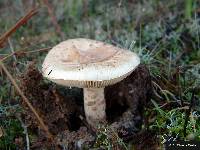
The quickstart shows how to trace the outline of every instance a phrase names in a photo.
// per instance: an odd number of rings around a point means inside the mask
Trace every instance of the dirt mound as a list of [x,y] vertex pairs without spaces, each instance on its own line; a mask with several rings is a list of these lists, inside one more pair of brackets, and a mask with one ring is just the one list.
[[[43,79],[41,74],[32,62],[28,67],[26,71],[20,78],[20,82],[21,88],[39,114],[43,119],[45,123],[48,127],[51,133],[58,137],[58,141],[63,144],[63,142],[69,145],[76,145],[78,140],[83,142],[81,143],[86,143],[89,141],[90,145],[95,138],[85,126],[83,122],[80,118],[80,116],[84,116],[83,105],[83,97],[81,89],[75,89],[72,93],[72,90],[67,90],[54,84],[48,83]],[[142,123],[142,119],[143,109],[145,105],[148,101],[150,97],[151,91],[151,82],[150,75],[148,71],[144,65],[140,65],[131,75],[124,80],[112,86],[105,88],[105,94],[107,106],[106,110],[108,121],[110,125],[121,137],[126,138],[126,137],[134,134],[139,131]],[[38,125],[34,116],[30,111],[26,105],[22,103],[25,109],[24,116],[25,123],[28,125],[29,129],[40,138],[34,142],[32,148],[39,147],[44,145],[44,137],[39,129]],[[38,147],[38,143],[43,143],[41,144]]]
[[[145,106],[148,102],[150,99],[152,91],[151,90],[151,79],[150,74],[147,68],[143,65],[139,65],[139,67],[129,76],[120,82],[114,85],[110,86],[106,88],[105,89],[107,105],[107,115],[110,122],[113,122],[111,126],[116,127],[120,136],[124,137],[128,137],[126,136],[132,135],[139,131],[141,127],[143,119],[143,111]],[[119,133],[123,130],[123,133]]]
[[[75,120],[75,118],[79,118],[75,115],[79,112],[80,113],[78,108],[75,103],[75,99],[71,96],[61,95],[55,87],[44,82],[41,74],[35,67],[33,64],[31,64],[21,78],[21,87],[26,96],[28,97],[32,104],[44,120],[45,122],[48,126],[50,131],[54,134],[55,134],[64,130],[76,130],[76,127],[71,124],[70,125],[70,121]],[[33,120],[33,116],[32,114],[27,116],[25,120],[29,122],[29,125],[34,127],[36,122],[37,121]],[[25,107],[27,111],[28,113],[29,111],[27,107]]]

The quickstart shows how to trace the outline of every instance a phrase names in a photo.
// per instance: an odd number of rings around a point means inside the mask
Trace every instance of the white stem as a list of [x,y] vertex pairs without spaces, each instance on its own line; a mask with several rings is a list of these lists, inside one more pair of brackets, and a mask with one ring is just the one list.
[[104,88],[84,88],[84,106],[86,118],[88,122],[91,126],[96,127],[97,124],[101,122],[105,122],[106,118],[105,107],[106,109],[106,104],[104,96]]

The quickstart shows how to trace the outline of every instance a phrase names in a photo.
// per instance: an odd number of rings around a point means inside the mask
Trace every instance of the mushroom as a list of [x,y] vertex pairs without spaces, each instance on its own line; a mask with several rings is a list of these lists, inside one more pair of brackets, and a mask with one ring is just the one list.
[[72,39],[62,42],[51,49],[47,55],[43,63],[42,68],[43,76],[52,81],[56,83],[64,86],[75,87],[83,88],[84,92],[84,109],[86,118],[89,124],[94,127],[99,123],[106,121],[106,103],[104,95],[104,89],[105,87],[116,83],[122,80],[132,73],[135,68],[139,65],[140,61],[139,57],[134,53],[130,51],[119,48],[115,46],[98,41],[87,39],[78,38],[80,39]]

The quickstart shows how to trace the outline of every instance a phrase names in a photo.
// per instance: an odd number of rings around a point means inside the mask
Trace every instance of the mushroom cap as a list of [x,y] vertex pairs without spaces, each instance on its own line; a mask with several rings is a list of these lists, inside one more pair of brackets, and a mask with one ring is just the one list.
[[71,39],[60,43],[51,49],[47,55],[43,63],[42,68],[43,76],[56,83],[61,85],[68,86],[84,88],[96,87],[97,88],[104,87],[109,85],[114,84],[122,80],[130,74],[131,74],[134,69],[139,65],[140,61],[139,57],[134,53],[130,51],[119,48],[115,46],[98,41],[87,39],[78,38],[80,39]]

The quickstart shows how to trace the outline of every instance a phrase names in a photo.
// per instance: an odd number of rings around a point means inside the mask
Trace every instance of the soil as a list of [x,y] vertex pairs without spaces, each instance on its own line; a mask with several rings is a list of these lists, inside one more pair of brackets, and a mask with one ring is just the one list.
[[152,132],[153,131],[143,130],[145,131],[141,131],[138,133],[133,138],[134,140],[133,141],[134,149],[139,150],[155,150],[159,149],[160,145],[160,142],[157,137],[156,133]]
[[107,108],[107,112],[108,120],[113,123],[110,125],[116,128],[121,130],[122,127],[124,132],[124,130],[125,130],[127,134],[119,134],[125,137],[131,134],[132,135],[136,133],[141,130],[140,129],[143,121],[143,111],[145,106],[146,106],[150,99],[151,95],[151,79],[150,74],[148,70],[144,65],[140,65],[132,74],[125,79],[118,83],[107,88],[105,88],[105,96],[107,104],[106,103]]
[[[86,147],[91,147],[95,141],[95,133],[88,126],[84,118],[83,101],[83,94],[82,90],[77,88],[69,89],[50,83],[43,79],[41,74],[36,67],[34,63],[31,63],[25,72],[20,78],[20,82],[21,88],[39,114],[42,118],[52,134],[57,138],[57,142],[61,149],[67,148],[68,149],[81,149],[83,145]],[[143,109],[150,99],[151,93],[151,78],[148,69],[144,65],[140,65],[132,74],[122,81],[117,84],[105,88],[106,108],[107,117],[109,124],[118,134],[122,139],[129,141],[140,131],[143,120]],[[34,149],[41,149],[41,147],[53,147],[45,138],[45,133],[41,131],[34,116],[27,106],[22,102],[24,109],[23,118],[31,133],[38,137],[30,143],[32,143],[31,148]]]

